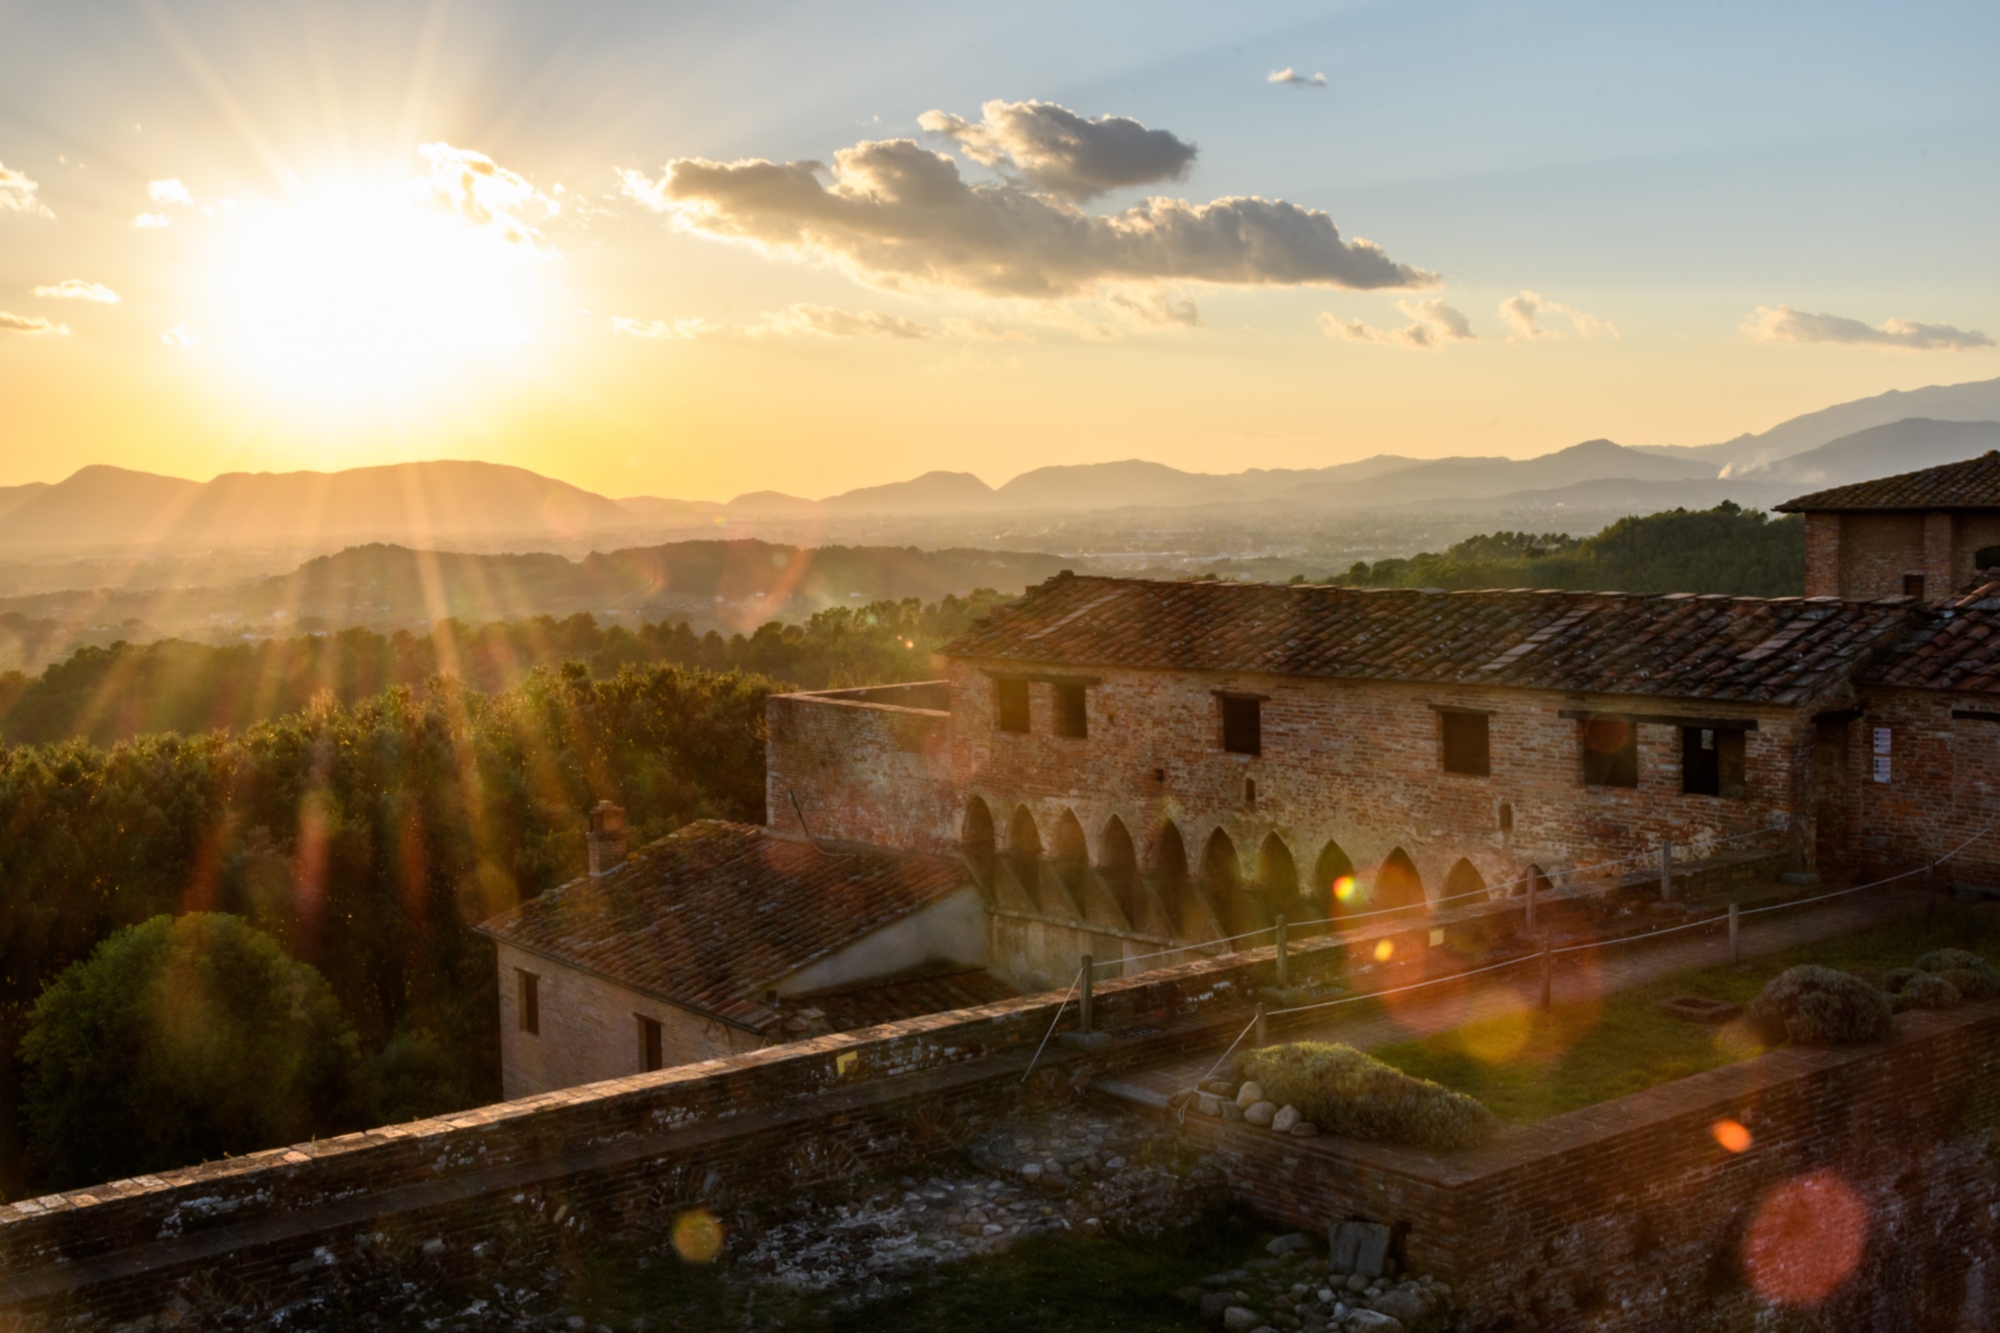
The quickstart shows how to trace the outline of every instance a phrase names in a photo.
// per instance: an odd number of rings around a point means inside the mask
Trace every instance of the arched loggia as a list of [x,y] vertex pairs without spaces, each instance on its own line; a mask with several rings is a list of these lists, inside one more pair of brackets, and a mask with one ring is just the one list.
[[1273,920],[1279,915],[1284,915],[1289,923],[1296,924],[1316,919],[1318,913],[1310,911],[1308,896],[1303,894],[1295,860],[1283,839],[1275,831],[1265,837],[1259,847],[1255,895],[1265,917]]
[[1422,879],[1413,861],[1400,846],[1391,851],[1376,873],[1372,906],[1379,909],[1409,909],[1420,912],[1429,908]]
[[990,809],[982,798],[973,796],[967,806],[962,824],[961,843],[962,852],[983,887],[991,887],[996,851],[995,829]]
[[1450,907],[1470,905],[1475,897],[1483,895],[1487,887],[1483,876],[1468,858],[1461,857],[1451,868],[1444,883],[1444,896]]
[[1195,890],[1191,880],[1189,860],[1183,837],[1174,823],[1169,820],[1164,822],[1153,838],[1149,854],[1149,871],[1161,900],[1171,918],[1171,925],[1176,933],[1182,931],[1190,911]]
[[1042,856],[1042,844],[1038,828],[1026,805],[1018,806],[1010,823],[1007,854],[1010,865],[1016,877],[1031,896],[1036,895]]
[[1121,819],[1114,814],[1108,820],[1099,839],[1100,851],[1098,859],[1099,874],[1110,888],[1129,926],[1138,930],[1144,917],[1144,896],[1139,878],[1136,851],[1129,832]]
[[1351,859],[1337,841],[1329,840],[1316,860],[1311,882],[1311,892],[1316,918],[1337,918],[1346,913],[1360,910],[1355,867]]
[[1244,893],[1241,863],[1233,841],[1224,830],[1216,828],[1203,846],[1200,875],[1200,887],[1228,935],[1237,935],[1257,928],[1252,903]]

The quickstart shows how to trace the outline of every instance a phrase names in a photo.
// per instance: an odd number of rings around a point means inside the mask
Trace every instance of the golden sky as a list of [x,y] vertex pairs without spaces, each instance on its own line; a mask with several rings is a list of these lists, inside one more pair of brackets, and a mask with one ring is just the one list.
[[748,5],[710,13],[635,3],[211,3],[55,6],[0,0],[12,61],[0,102],[0,484],[59,479],[87,462],[193,476],[461,456],[518,464],[607,493],[719,498],[763,487],[816,496],[947,467],[998,482],[1040,464],[1142,457],[1196,470],[1325,465],[1377,453],[1534,455],[1600,435],[1628,443],[1708,443],[1884,389],[1999,376],[1994,246],[2000,93],[1988,74],[2000,23],[1986,6],[1750,5],[1712,15],[1584,5],[1277,5],[1244,17],[1197,5],[1018,6],[999,19],[900,6]]

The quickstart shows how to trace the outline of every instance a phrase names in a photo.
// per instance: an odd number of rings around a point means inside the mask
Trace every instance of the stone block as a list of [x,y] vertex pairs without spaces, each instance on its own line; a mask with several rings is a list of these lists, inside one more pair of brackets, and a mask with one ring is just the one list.
[[1391,1228],[1387,1225],[1362,1221],[1347,1221],[1330,1228],[1329,1246],[1331,1271],[1371,1278],[1382,1277],[1386,1271],[1393,1237]]
[[1260,1085],[1254,1081],[1245,1081],[1238,1090],[1235,1098],[1235,1102],[1239,1109],[1247,1110],[1251,1106],[1264,1100],[1264,1094]]
[[1259,1100],[1243,1108],[1243,1116],[1246,1123],[1263,1127],[1271,1126],[1279,1108],[1273,1103],[1267,1100]]

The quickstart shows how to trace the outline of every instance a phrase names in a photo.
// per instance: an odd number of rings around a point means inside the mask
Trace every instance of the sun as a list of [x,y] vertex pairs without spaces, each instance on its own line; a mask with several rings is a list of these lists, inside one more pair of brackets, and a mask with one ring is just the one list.
[[214,333],[203,336],[267,388],[307,395],[324,404],[357,403],[387,395],[401,398],[448,386],[466,371],[503,366],[533,340],[542,317],[552,256],[514,231],[478,223],[437,205],[408,183],[329,186],[280,203],[242,206],[220,230],[213,262]]

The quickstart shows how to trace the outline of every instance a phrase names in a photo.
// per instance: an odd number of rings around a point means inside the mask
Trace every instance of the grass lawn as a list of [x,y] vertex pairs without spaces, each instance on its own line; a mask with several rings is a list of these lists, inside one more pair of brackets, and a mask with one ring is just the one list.
[[1910,965],[1919,954],[1938,947],[1961,946],[2000,962],[2000,909],[1944,903],[1928,925],[1919,917],[1749,960],[1741,967],[1688,971],[1589,1003],[1564,1004],[1475,1021],[1443,1034],[1375,1049],[1373,1056],[1406,1072],[1472,1095],[1509,1123],[1528,1123],[1760,1054],[1764,1049],[1741,1021],[1711,1028],[1675,1017],[1655,1007],[1658,1000],[1684,994],[1748,1005],[1771,979],[1793,965],[1812,963],[1838,968],[1875,983],[1890,968]]

